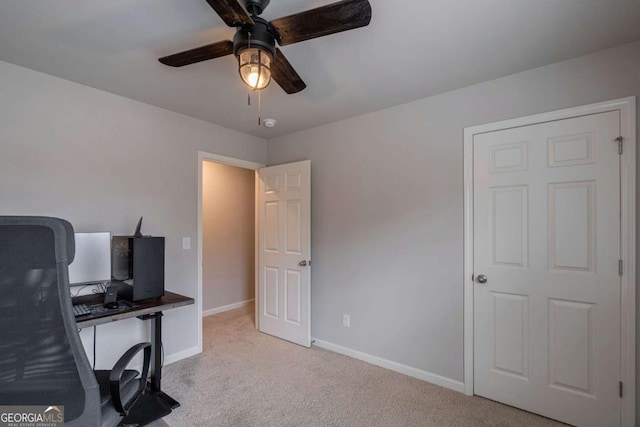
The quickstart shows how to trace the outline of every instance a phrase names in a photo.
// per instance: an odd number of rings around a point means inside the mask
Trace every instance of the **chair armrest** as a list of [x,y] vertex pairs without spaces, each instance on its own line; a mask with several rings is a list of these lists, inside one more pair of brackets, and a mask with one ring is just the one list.
[[[150,364],[151,350],[151,343],[147,342],[135,345],[125,352],[116,363],[110,373],[109,377],[109,381],[113,404],[115,408],[121,415],[126,416],[129,410],[142,395],[145,393]],[[144,359],[139,388],[127,403],[123,405],[121,394],[120,383],[126,368],[137,353],[144,349]]]

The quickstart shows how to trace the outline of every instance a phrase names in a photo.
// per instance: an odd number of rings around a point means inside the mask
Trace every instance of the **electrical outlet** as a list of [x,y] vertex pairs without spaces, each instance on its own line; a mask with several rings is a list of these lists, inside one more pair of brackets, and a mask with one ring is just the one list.
[[350,315],[348,314],[343,314],[343,326],[349,328],[350,326]]

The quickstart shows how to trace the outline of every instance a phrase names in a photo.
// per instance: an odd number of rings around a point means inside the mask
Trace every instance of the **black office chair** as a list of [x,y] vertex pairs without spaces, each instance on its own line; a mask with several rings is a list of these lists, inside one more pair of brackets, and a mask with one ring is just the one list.
[[[110,371],[93,371],[83,348],[72,310],[68,279],[68,264],[72,262],[75,252],[73,228],[70,223],[62,219],[42,217],[16,217],[0,216],[0,405],[64,405],[65,426],[117,426],[146,389],[151,349],[150,343],[141,343],[128,350]],[[140,350],[144,350],[143,373],[124,369]]]

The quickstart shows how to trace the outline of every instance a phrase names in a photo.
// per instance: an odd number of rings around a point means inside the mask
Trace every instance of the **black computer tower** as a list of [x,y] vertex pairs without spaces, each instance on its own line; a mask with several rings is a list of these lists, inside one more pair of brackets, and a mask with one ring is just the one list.
[[165,238],[147,236],[143,237],[125,236],[112,236],[112,279],[123,282],[118,292],[118,296],[130,301],[140,301],[164,296],[164,286]]

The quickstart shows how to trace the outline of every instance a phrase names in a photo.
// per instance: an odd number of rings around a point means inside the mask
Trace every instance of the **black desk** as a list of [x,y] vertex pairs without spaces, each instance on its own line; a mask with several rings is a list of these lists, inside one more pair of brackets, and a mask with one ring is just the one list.
[[[135,317],[144,320],[153,319],[152,328],[152,357],[150,377],[150,389],[151,393],[147,393],[158,399],[171,410],[181,405],[161,390],[161,372],[162,312],[166,310],[193,304],[195,299],[166,291],[164,296],[159,298],[135,303],[136,307],[128,307],[123,304],[117,309],[105,309],[104,311],[76,318],[76,323],[79,329]],[[102,305],[104,294],[90,294],[73,298],[73,304],[86,304],[87,306]],[[142,425],[156,418],[146,420]],[[153,402],[149,403],[153,407]]]

